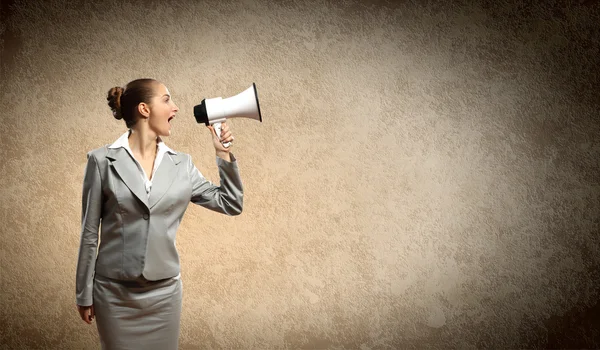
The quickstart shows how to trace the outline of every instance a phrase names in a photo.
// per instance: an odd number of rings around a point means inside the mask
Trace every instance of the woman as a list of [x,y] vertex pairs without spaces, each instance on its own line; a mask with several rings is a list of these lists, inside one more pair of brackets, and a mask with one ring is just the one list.
[[81,238],[77,265],[76,288],[77,308],[82,319],[89,324],[95,318],[103,349],[178,349],[178,343],[182,296],[179,256],[175,247],[176,231],[190,202],[230,216],[240,215],[243,205],[243,188],[236,161],[230,147],[226,148],[221,144],[234,140],[226,122],[222,123],[222,134],[219,140],[213,127],[208,125],[214,144],[221,185],[216,186],[207,180],[194,165],[189,154],[173,151],[160,138],[171,134],[171,122],[178,110],[165,85],[153,79],[139,79],[128,83],[125,89],[117,87],[109,89],[107,101],[116,119],[124,119],[129,130],[113,143],[88,152],[83,186]]

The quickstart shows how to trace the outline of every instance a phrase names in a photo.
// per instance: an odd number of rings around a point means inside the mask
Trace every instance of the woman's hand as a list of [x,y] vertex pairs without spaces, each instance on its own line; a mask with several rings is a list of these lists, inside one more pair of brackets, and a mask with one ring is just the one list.
[[89,306],[83,306],[77,305],[77,308],[82,319],[84,321],[89,324],[91,324],[91,322],[95,316],[94,304],[93,306],[93,304]]
[[224,147],[222,143],[230,142],[234,140],[232,134],[226,121],[221,123],[221,138],[219,139],[213,126],[210,125],[206,127],[211,131],[212,135],[213,144],[215,148],[217,155],[221,156],[227,160],[229,157],[229,153],[233,145],[232,142],[228,148]]

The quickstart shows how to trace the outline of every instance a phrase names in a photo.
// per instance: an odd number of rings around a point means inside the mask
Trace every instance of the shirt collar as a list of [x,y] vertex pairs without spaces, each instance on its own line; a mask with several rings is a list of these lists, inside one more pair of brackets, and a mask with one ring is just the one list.
[[[131,150],[129,146],[128,138],[132,131],[133,130],[130,129],[120,136],[115,142],[111,144],[108,148],[118,148],[122,147],[130,151],[131,153]],[[165,144],[160,136],[159,135],[157,139],[158,141],[158,151],[161,152],[168,152],[172,154],[177,154],[177,152],[176,152],[170,148]]]

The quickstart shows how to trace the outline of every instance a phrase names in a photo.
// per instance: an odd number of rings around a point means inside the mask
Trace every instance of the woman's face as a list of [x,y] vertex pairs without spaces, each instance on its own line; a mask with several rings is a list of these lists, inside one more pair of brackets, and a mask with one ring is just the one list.
[[157,85],[155,95],[152,99],[151,105],[151,112],[149,120],[149,125],[151,129],[153,129],[158,136],[170,136],[171,132],[171,124],[170,119],[175,117],[176,112],[179,110],[177,105],[173,101],[168,90],[164,84],[161,83]]

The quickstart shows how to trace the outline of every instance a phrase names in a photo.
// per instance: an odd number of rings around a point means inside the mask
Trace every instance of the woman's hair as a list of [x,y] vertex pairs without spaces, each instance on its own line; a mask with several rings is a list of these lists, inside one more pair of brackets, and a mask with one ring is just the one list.
[[131,81],[126,86],[124,90],[122,87],[114,87],[109,90],[107,98],[109,107],[111,108],[114,117],[118,120],[124,119],[126,123],[127,128],[133,127],[139,119],[139,115],[137,112],[137,106],[143,102],[149,104],[154,93],[154,88],[158,83],[157,79],[145,78]]

